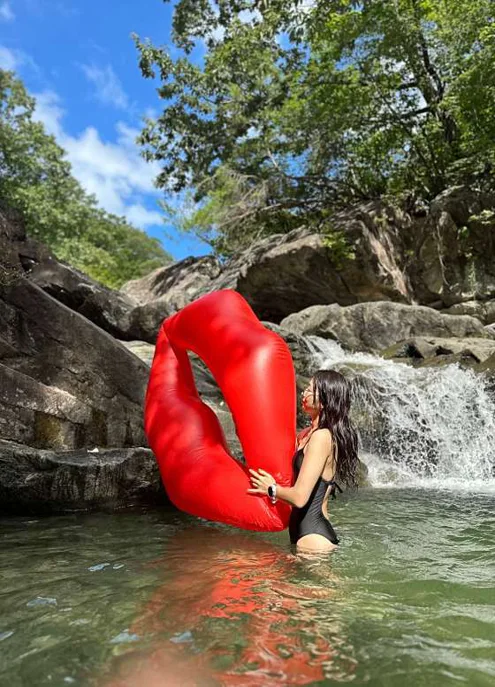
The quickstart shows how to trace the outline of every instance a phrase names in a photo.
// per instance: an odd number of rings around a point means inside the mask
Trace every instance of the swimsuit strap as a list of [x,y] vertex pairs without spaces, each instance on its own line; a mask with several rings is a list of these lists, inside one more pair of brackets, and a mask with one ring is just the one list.
[[303,447],[299,448],[297,448],[297,438],[296,441],[296,447],[298,451],[303,450],[306,445],[308,444],[310,439],[308,438],[313,434],[315,430],[313,430],[306,434],[304,438],[306,439],[306,440]]
[[[331,489],[329,495],[332,499],[336,499],[336,489],[339,493],[343,493],[342,489],[337,483],[334,479],[328,480],[324,480],[321,476],[320,479],[329,485],[331,485]],[[303,452],[304,457],[304,450],[305,446],[309,443],[309,437],[302,448],[297,449],[297,452]],[[338,448],[339,447],[335,446],[335,453],[338,454]],[[309,432],[307,436],[311,436],[315,430],[311,431],[313,432]]]

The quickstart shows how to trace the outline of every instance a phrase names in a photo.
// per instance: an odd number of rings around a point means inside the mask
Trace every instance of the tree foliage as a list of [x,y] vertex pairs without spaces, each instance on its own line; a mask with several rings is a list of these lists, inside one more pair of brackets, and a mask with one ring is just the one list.
[[127,280],[143,275],[171,259],[159,242],[127,223],[124,219],[108,213],[98,207],[96,199],[87,193],[73,176],[64,151],[44,129],[43,125],[33,119],[35,100],[27,93],[23,83],[10,72],[0,70],[0,199],[2,203],[20,211],[24,218],[28,234],[48,245],[60,259],[65,260],[108,286],[117,287]]
[[174,10],[173,40],[181,52],[175,59],[167,49],[136,38],[143,76],[160,78],[158,92],[164,111],[144,128],[140,139],[146,156],[163,164],[158,184],[168,191],[185,191],[196,209],[189,214],[183,228],[205,238],[220,254],[249,243],[259,234],[286,230],[302,222],[324,227],[328,209],[388,193],[432,198],[450,184],[463,181],[492,184],[495,153],[495,7],[490,0],[178,0]]

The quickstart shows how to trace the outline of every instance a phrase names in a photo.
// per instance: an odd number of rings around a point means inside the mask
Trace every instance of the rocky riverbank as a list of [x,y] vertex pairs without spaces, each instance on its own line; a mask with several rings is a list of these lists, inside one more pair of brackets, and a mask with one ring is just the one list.
[[[159,326],[165,317],[203,294],[223,288],[236,288],[249,302],[258,316],[287,341],[293,356],[300,389],[315,366],[309,335],[336,340],[346,350],[369,352],[414,365],[462,364],[487,375],[495,371],[495,270],[494,266],[495,198],[460,186],[445,191],[429,205],[406,212],[381,202],[366,203],[339,215],[332,231],[347,240],[348,251],[336,253],[330,236],[317,235],[303,228],[262,241],[223,266],[213,256],[180,260],[112,292],[56,258],[45,247],[26,236],[21,220],[6,209],[0,212],[0,505],[3,511],[49,512],[86,508],[116,508],[143,502],[167,501],[143,432],[142,409],[153,345]],[[199,359],[192,361],[200,396],[217,412],[234,454],[241,455],[232,418],[211,375]]]

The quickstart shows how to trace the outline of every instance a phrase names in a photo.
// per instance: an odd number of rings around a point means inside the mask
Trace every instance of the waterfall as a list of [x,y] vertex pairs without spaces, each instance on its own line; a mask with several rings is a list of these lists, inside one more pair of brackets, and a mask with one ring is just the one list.
[[360,457],[367,466],[369,484],[378,487],[418,487],[489,491],[495,491],[495,400],[483,376],[456,366],[415,368],[407,364],[388,361],[371,354],[346,352],[334,341],[311,336],[307,337],[317,367],[335,369],[353,377],[353,418],[360,435],[361,450]]

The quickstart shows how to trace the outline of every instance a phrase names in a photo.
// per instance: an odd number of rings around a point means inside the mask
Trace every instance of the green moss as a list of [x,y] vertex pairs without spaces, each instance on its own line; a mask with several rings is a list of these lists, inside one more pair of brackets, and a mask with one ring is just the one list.
[[351,260],[355,260],[356,257],[354,248],[349,242],[343,231],[336,229],[328,225],[323,233],[323,237],[322,242],[325,248],[329,251],[331,259],[338,268],[342,266],[344,262]]
[[46,449],[64,449],[69,448],[67,445],[67,421],[61,419],[51,415],[36,411],[34,419],[34,445],[39,448]]
[[18,267],[10,265],[0,264],[0,287],[7,287],[12,284],[22,276],[22,270]]

